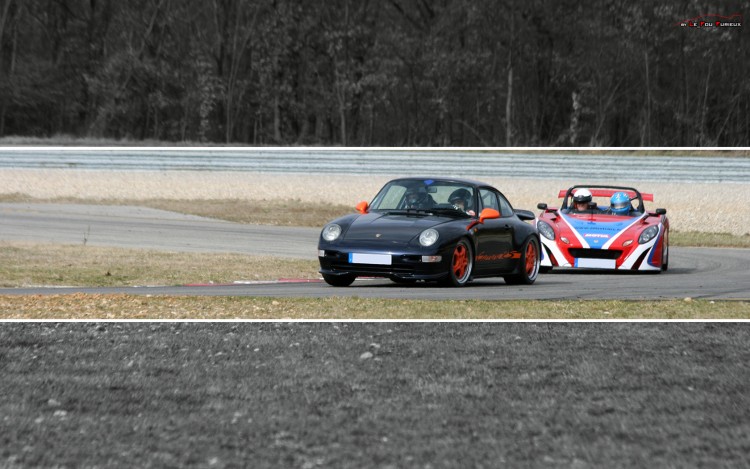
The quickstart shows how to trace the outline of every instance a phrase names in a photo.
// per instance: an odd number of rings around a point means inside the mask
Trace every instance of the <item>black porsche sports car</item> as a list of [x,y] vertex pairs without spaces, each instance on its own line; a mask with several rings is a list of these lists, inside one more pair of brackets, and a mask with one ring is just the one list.
[[502,276],[508,284],[533,284],[537,277],[540,263],[540,240],[536,226],[525,222],[535,220],[534,212],[524,210],[515,210],[501,192],[486,183],[465,179],[439,178],[402,178],[389,181],[370,203],[360,202],[355,213],[341,217],[325,225],[320,235],[318,249],[320,272],[327,283],[334,286],[349,286],[358,276],[386,277],[398,283],[411,283],[419,280],[436,281],[449,286],[463,286],[474,278]]

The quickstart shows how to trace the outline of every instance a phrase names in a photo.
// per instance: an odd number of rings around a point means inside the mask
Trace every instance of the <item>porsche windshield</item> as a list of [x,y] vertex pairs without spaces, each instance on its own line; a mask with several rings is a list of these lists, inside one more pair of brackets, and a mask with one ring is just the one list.
[[380,191],[371,204],[370,210],[387,211],[413,210],[422,211],[467,213],[474,209],[475,203],[474,191],[473,187],[457,182],[426,179],[405,179],[390,182]]

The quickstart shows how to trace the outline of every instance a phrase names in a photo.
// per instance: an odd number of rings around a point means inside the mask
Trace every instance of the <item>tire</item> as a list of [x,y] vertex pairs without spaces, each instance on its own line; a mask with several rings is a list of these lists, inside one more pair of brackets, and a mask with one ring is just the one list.
[[662,247],[662,260],[661,271],[664,272],[668,271],[669,263],[669,248],[668,243],[665,243]]
[[350,274],[338,275],[322,274],[324,281],[330,285],[336,287],[346,287],[352,284],[356,278],[356,276]]
[[519,266],[520,273],[503,277],[507,284],[516,285],[522,285],[520,284],[530,285],[534,283],[540,271],[540,252],[538,239],[534,237],[529,237],[523,245]]
[[467,284],[471,279],[474,261],[472,249],[470,243],[464,238],[457,243],[452,252],[448,275],[440,281],[441,285],[456,287],[461,287]]

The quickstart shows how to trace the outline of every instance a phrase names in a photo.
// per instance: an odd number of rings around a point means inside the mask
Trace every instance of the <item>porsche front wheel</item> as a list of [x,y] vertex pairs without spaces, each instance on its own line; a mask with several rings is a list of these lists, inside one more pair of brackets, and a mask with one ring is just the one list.
[[471,247],[466,239],[460,239],[452,251],[448,275],[443,279],[441,283],[449,286],[460,287],[469,282],[473,267],[473,256]]
[[356,276],[351,274],[337,275],[322,274],[323,278],[325,282],[332,286],[339,287],[344,287],[348,286],[352,284],[356,278]]
[[540,253],[538,240],[531,236],[524,244],[522,248],[521,255],[518,267],[519,274],[509,275],[504,277],[506,283],[515,285],[520,284],[525,284],[529,285],[534,283],[540,271]]

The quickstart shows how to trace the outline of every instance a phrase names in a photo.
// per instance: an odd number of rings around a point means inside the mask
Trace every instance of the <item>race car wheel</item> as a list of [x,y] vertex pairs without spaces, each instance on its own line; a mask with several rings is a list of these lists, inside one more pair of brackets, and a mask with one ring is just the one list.
[[325,282],[332,286],[339,287],[344,287],[348,286],[352,284],[356,278],[356,276],[350,274],[338,275],[322,274],[323,278]]
[[669,258],[669,250],[668,243],[665,243],[662,248],[662,261],[661,270],[665,272],[668,270]]
[[449,273],[440,283],[449,286],[460,287],[469,282],[473,267],[473,256],[471,247],[466,239],[460,239],[454,248],[451,258]]
[[535,238],[531,236],[524,244],[519,264],[519,274],[509,275],[504,277],[507,284],[525,284],[529,285],[534,283],[540,271],[540,263],[541,259],[539,253],[539,241]]

